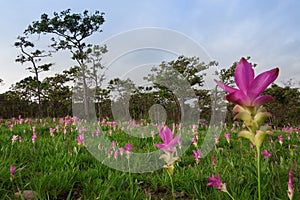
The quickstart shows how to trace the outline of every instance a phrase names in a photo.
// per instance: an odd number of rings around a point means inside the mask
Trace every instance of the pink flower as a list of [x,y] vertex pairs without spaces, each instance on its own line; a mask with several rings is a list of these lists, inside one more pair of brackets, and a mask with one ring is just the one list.
[[14,175],[16,168],[15,166],[11,165],[10,166],[10,180],[13,181]]
[[265,159],[272,156],[272,154],[271,154],[266,150],[265,150],[260,153],[263,155],[264,155],[264,159]]
[[121,147],[117,150],[119,150],[121,157],[123,155],[125,150],[124,147]]
[[117,159],[119,152],[117,149],[114,153],[114,158]]
[[49,130],[51,138],[52,137],[54,137],[54,131],[56,130],[50,127]]
[[197,164],[199,163],[200,159],[200,150],[192,150],[194,154],[194,158]]
[[192,144],[197,148],[197,138],[195,137],[194,136],[191,140]]
[[84,134],[83,133],[78,135],[76,140],[78,145],[79,145],[79,146],[83,144],[84,138]]
[[288,188],[287,193],[290,200],[292,200],[293,194],[293,187],[292,178],[293,180],[292,170],[290,170],[289,173],[289,179],[288,184],[287,182]]
[[7,127],[10,129],[11,132],[13,129],[13,125],[12,124]]
[[117,144],[116,141],[112,141],[112,148],[115,149]]
[[218,144],[219,142],[219,135],[215,134],[214,137],[215,141],[215,144]]
[[283,136],[281,135],[279,135],[278,138],[280,145],[284,144],[283,143]]
[[174,152],[176,151],[176,147],[175,146],[179,141],[181,136],[180,134],[178,135],[174,138],[173,137],[174,132],[171,131],[168,126],[163,127],[165,128],[159,130],[159,134],[163,142],[163,144],[155,144],[155,145],[166,153]]
[[13,135],[12,138],[12,144],[13,144],[17,141],[18,137],[18,135]]
[[218,86],[219,86],[224,90],[229,93],[226,97],[227,100],[234,103],[242,106],[251,107],[255,107],[261,105],[265,103],[273,100],[273,97],[269,95],[260,96],[263,91],[277,78],[279,73],[279,69],[277,68],[264,72],[260,74],[254,78],[254,71],[251,64],[247,62],[246,58],[241,58],[241,60],[237,63],[235,72],[234,77],[236,85],[239,89],[234,88],[223,83],[215,80]]
[[16,169],[16,167],[12,165],[10,165],[10,176],[14,176],[15,171]]
[[32,143],[35,143],[37,137],[36,134],[33,134],[32,139]]
[[230,143],[230,135],[231,134],[227,133],[226,132],[225,137],[228,143]]
[[210,182],[206,185],[208,186],[212,186],[216,188],[217,190],[221,190],[223,192],[227,192],[226,185],[226,183],[222,183],[222,181],[220,179],[220,174],[217,175],[217,177],[214,177],[214,174],[212,174],[212,177],[208,177],[208,178]]
[[124,148],[126,152],[127,151],[129,152],[133,150],[132,149],[133,144],[125,144]]
[[216,161],[214,155],[212,155],[212,164],[214,167],[215,169],[216,167]]

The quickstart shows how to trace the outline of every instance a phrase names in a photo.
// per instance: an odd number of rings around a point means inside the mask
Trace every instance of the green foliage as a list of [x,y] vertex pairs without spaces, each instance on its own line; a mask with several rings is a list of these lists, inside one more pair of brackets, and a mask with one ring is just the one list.
[[264,94],[268,94],[274,97],[275,101],[271,102],[266,105],[267,110],[270,110],[272,113],[271,123],[278,126],[281,126],[289,124],[289,125],[298,126],[300,121],[299,106],[300,108],[300,93],[299,88],[293,88],[289,86],[282,87],[275,84],[274,84],[264,92],[266,93]]
[[[27,119],[27,122],[19,123],[13,119],[0,121],[0,198],[5,199],[14,199],[14,193],[20,190],[33,190],[37,192],[39,199],[124,199],[171,199],[171,185],[167,173],[163,170],[138,174],[131,174],[108,168],[93,157],[84,146],[77,146],[76,139],[78,133],[74,125],[55,122],[51,119]],[[229,192],[237,199],[253,199],[256,193],[255,149],[251,148],[248,141],[238,139],[235,131],[230,126],[223,130],[216,147],[205,157],[200,159],[200,163],[196,164],[194,160],[192,150],[197,148],[191,145],[182,157],[180,162],[176,164],[173,177],[175,196],[179,199],[227,199],[226,194],[206,186],[209,181],[207,177],[213,173],[221,175],[221,179],[226,185]],[[293,170],[294,199],[298,199],[300,195],[299,184],[300,160],[299,153],[299,136],[296,132],[288,133],[277,131],[267,139],[262,148],[267,149],[272,156],[262,160],[262,167],[263,199],[287,199],[287,185],[289,168]],[[110,127],[104,126],[101,133],[118,143],[118,146],[122,146],[126,143],[133,143],[133,152],[148,152],[158,149],[153,145],[162,142],[157,133],[154,138],[141,138],[131,137],[125,132],[126,128],[122,130],[118,127],[109,134]],[[207,133],[205,126],[200,126],[198,130],[200,134],[196,144],[200,147]],[[10,182],[9,165],[17,166],[14,177]],[[13,145],[11,140],[13,135],[23,136],[23,142],[16,141]],[[36,126],[37,138],[33,144],[31,140],[33,126]],[[54,132],[54,138],[49,135],[49,129],[57,126],[60,128]],[[225,133],[231,133],[231,140],[229,144],[223,135]],[[278,134],[284,137],[282,146],[278,141]],[[183,133],[190,137],[194,136],[191,131],[187,130]],[[12,132],[8,128],[8,124],[15,124]],[[215,165],[211,162],[214,155],[216,161]],[[63,133],[65,128],[67,132]],[[116,159],[112,157],[107,159]]]

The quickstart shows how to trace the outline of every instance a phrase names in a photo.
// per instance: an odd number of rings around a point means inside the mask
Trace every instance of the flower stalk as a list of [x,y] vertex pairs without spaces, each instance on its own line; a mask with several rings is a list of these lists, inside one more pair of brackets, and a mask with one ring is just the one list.
[[232,103],[236,104],[232,111],[236,114],[234,119],[238,119],[242,120],[244,125],[245,129],[241,131],[238,135],[238,137],[242,137],[247,139],[256,147],[257,153],[257,175],[258,195],[258,199],[261,200],[261,147],[267,135],[272,134],[271,128],[267,126],[263,126],[263,123],[266,118],[272,116],[262,105],[267,102],[274,101],[273,97],[269,95],[261,95],[264,90],[277,78],[279,73],[279,69],[277,68],[264,72],[255,77],[254,75],[254,71],[251,64],[247,62],[247,59],[242,58],[237,65],[234,76],[236,85],[237,85],[238,89],[227,85],[219,81],[216,81],[217,85],[227,92],[226,99]]

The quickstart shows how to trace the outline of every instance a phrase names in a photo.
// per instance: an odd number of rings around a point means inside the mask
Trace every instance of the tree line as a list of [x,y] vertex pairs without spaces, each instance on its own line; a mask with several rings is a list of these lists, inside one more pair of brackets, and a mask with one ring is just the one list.
[[[47,14],[42,14],[39,20],[31,23],[13,45],[20,50],[20,54],[16,57],[16,62],[27,65],[26,69],[33,74],[10,86],[10,90],[0,95],[0,117],[8,118],[20,115],[27,117],[61,117],[73,114],[74,107],[78,108],[81,117],[89,117],[94,114],[99,118],[107,117],[111,118],[115,117],[114,109],[119,117],[128,116],[134,119],[152,119],[166,116],[167,120],[177,122],[183,119],[188,120],[198,114],[203,121],[210,122],[212,109],[215,109],[216,103],[212,97],[220,94],[217,90],[204,89],[205,70],[218,64],[217,62],[203,63],[196,57],[187,57],[183,55],[172,61],[162,61],[158,67],[153,67],[150,73],[143,78],[153,84],[147,87],[136,85],[129,79],[124,80],[117,78],[108,81],[108,85],[104,87],[103,83],[105,79],[105,67],[101,63],[103,55],[109,51],[108,47],[87,43],[87,39],[94,34],[102,31],[101,27],[104,22],[104,13],[97,11],[90,13],[86,10],[81,13],[72,13],[70,9],[55,14],[51,17]],[[266,92],[274,96],[277,101],[267,104],[268,110],[271,110],[274,116],[269,123],[276,125],[282,125],[287,124],[298,125],[300,118],[300,90],[289,85],[282,87],[274,84]],[[77,64],[53,76],[40,80],[40,73],[50,70],[54,63],[44,61],[53,54],[65,50],[70,52],[70,58]],[[51,50],[47,51],[38,49],[30,39],[31,35],[50,35]],[[221,81],[227,84],[233,84],[233,78],[236,62],[230,68],[221,70],[216,73]],[[226,120],[232,119],[232,105],[227,104]],[[152,106],[157,104],[161,105],[166,113],[156,107]],[[158,111],[149,112],[152,108]],[[189,89],[184,84],[188,83]],[[191,97],[191,93],[196,95]],[[4,80],[0,79],[0,83]],[[217,102],[221,104],[225,102]]]

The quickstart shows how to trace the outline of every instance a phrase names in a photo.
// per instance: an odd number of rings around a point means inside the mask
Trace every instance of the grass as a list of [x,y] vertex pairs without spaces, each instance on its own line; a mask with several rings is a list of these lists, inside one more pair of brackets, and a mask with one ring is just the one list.
[[[162,169],[146,173],[131,173],[119,171],[106,166],[93,157],[83,145],[78,145],[76,139],[79,133],[75,125],[67,124],[63,121],[49,119],[37,120],[29,119],[20,123],[13,119],[0,121],[0,199],[14,199],[15,192],[26,190],[32,190],[38,193],[37,199],[172,199],[172,187],[167,173]],[[192,150],[196,149],[192,144],[182,156],[180,162],[176,163],[173,178],[175,198],[180,199],[230,199],[226,194],[211,187],[207,187],[208,178],[212,173],[221,175],[221,179],[226,185],[228,190],[235,199],[257,199],[256,162],[255,148],[251,148],[247,140],[237,138],[237,132],[229,128],[223,130],[214,149],[197,164],[194,159]],[[286,189],[287,191],[288,172],[292,168],[294,177],[294,199],[300,199],[300,186],[299,182],[300,162],[299,136],[295,131],[291,133],[276,131],[263,143],[262,150],[266,149],[273,155],[267,159],[262,158],[262,199],[288,199]],[[113,129],[110,125],[106,125],[101,128],[106,137],[117,142],[119,147],[128,143],[133,144],[132,152],[151,152],[158,149],[153,144],[162,143],[157,133],[154,138],[139,138],[128,135],[126,127]],[[199,138],[197,142],[200,148],[206,133],[206,127],[199,127]],[[16,169],[12,182],[9,171],[10,165],[14,165]],[[34,144],[31,139],[34,125],[38,136]],[[24,138],[22,142],[18,140],[12,145],[12,135]],[[54,132],[54,137],[50,136],[49,129],[57,126],[60,128]],[[227,142],[224,136],[224,132],[231,134],[231,142]],[[281,146],[278,141],[278,135],[282,135],[284,139]],[[185,134],[189,137],[193,138],[193,132],[186,130]],[[11,123],[14,126],[12,132],[8,127]],[[212,155],[216,160],[215,167],[212,162]],[[110,159],[115,159],[112,154]],[[110,135],[109,130],[113,130]]]

